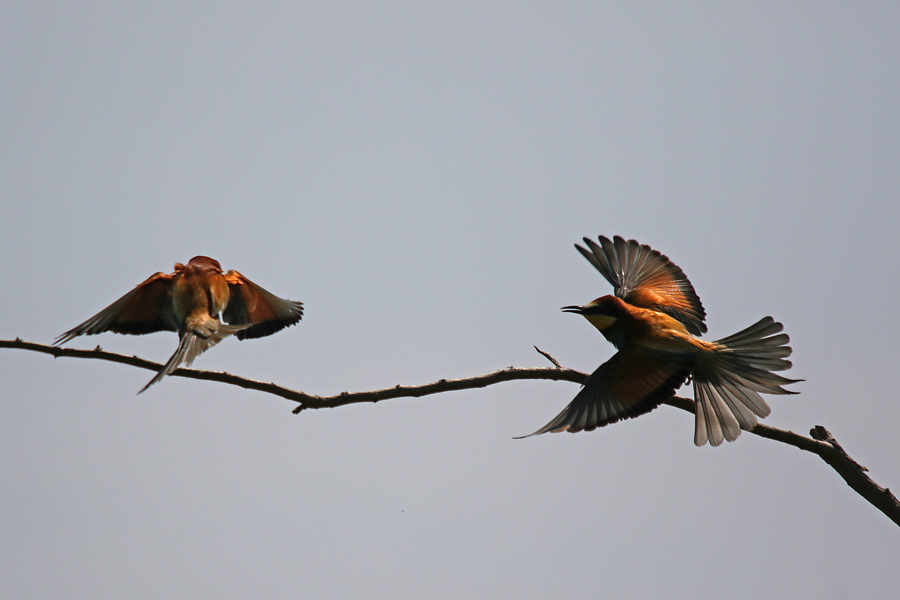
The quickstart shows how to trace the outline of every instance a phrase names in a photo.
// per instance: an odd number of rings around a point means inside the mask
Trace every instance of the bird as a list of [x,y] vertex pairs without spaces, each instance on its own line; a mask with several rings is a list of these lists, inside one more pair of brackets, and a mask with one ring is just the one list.
[[539,430],[525,437],[551,432],[572,432],[589,431],[618,421],[646,414],[674,395],[676,390],[689,380],[693,382],[695,410],[694,445],[719,446],[724,440],[735,441],[743,430],[751,430],[772,411],[760,393],[781,395],[798,393],[781,387],[804,380],[784,378],[774,372],[788,370],[793,364],[786,358],[793,353],[782,325],[769,316],[730,336],[711,342],[699,339],[707,331],[705,310],[693,286],[682,270],[666,256],[644,244],[615,235],[612,240],[599,235],[599,243],[584,237],[585,248],[575,243],[576,248],[604,277],[614,288],[614,294],[600,297],[584,305],[562,307],[562,311],[583,315],[618,351],[590,375],[577,395],[559,415]]
[[232,334],[241,340],[268,336],[299,322],[303,314],[303,303],[277,297],[234,270],[224,272],[217,260],[204,256],[195,256],[186,264],[176,263],[172,273],[157,272],[96,315],[56,338],[52,345],[59,346],[80,335],[94,335],[110,331],[115,333],[139,335],[162,331],[177,331],[180,340],[176,351],[153,379],[137,393],[142,393],[184,364],[190,367],[196,357]]

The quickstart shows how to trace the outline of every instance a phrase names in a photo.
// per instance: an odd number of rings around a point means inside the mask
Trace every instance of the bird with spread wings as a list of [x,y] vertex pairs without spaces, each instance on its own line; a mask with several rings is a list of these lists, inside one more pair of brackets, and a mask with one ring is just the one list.
[[615,294],[600,297],[585,305],[563,307],[564,311],[582,315],[616,347],[617,352],[588,377],[583,387],[570,404],[552,421],[531,435],[565,431],[573,432],[587,431],[649,412],[674,395],[676,390],[690,378],[695,392],[695,444],[719,446],[723,440],[734,441],[743,430],[750,430],[772,410],[759,394],[795,394],[780,386],[798,382],[773,373],[791,368],[789,335],[782,333],[783,325],[768,316],[740,332],[714,342],[698,339],[706,330],[706,313],[692,285],[681,269],[661,253],[636,241],[599,236],[599,244],[585,237],[586,248],[576,244],[576,248],[613,286]]
[[279,298],[254,283],[236,271],[223,272],[219,262],[209,257],[196,256],[185,265],[176,262],[173,273],[156,273],[92,318],[59,336],[53,345],[60,345],[80,335],[94,335],[109,331],[117,333],[138,335],[162,331],[178,332],[180,340],[178,348],[159,372],[139,393],[173,372],[182,364],[190,366],[197,356],[230,335],[242,340],[268,336],[300,321],[303,314],[302,303]]

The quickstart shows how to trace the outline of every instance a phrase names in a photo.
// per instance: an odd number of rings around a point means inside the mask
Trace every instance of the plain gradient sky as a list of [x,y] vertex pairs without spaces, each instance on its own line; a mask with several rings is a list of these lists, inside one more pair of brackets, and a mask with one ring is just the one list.
[[[609,286],[572,246],[584,236],[621,235],[651,244],[684,269],[708,310],[709,340],[728,335],[768,314],[782,321],[792,339],[796,396],[771,398],[770,425],[802,432],[824,424],[880,484],[900,489],[897,391],[900,192],[900,5],[894,2],[612,3],[590,2],[268,3],[48,1],[0,3],[0,245],[3,285],[0,337],[48,343],[153,274],[205,253],[281,296],[303,301],[308,311],[301,324],[264,340],[224,342],[194,363],[322,395],[477,375],[508,366],[547,366],[534,344],[570,367],[591,372],[613,348],[584,320],[558,310],[609,293]],[[748,434],[719,448],[694,448],[692,416],[669,407],[598,431],[512,440],[543,425],[570,401],[578,386],[563,382],[515,382],[472,391],[291,414],[292,402],[221,384],[170,377],[136,398],[153,373],[110,363],[3,350],[0,354],[0,595],[4,598],[547,598],[887,598],[900,590],[900,532],[816,457]],[[70,342],[165,361],[177,345],[172,333],[138,337],[107,334]]]

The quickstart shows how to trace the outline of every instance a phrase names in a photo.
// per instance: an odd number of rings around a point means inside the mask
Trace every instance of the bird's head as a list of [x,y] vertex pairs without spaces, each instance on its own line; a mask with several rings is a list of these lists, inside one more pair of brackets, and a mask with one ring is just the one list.
[[222,271],[220,264],[217,260],[204,256],[195,256],[187,263],[197,268],[212,270],[218,272]]
[[620,311],[619,303],[623,301],[613,296],[606,296],[596,299],[585,305],[579,306],[567,306],[562,308],[563,311],[582,315],[593,325],[600,331],[603,332],[616,323],[619,317]]

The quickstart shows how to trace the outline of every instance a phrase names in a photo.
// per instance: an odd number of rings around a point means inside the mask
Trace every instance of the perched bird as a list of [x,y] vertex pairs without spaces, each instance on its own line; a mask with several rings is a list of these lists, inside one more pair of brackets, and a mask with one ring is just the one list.
[[583,306],[566,306],[562,310],[582,315],[602,333],[619,351],[590,375],[572,402],[553,420],[535,433],[589,431],[620,420],[635,417],[651,411],[671,396],[689,377],[693,382],[696,412],[694,444],[701,446],[708,442],[714,446],[737,439],[742,429],[750,431],[772,410],[759,394],[795,394],[780,386],[800,381],[785,378],[772,372],[791,368],[789,337],[772,317],[766,317],[738,333],[714,342],[703,341],[697,337],[706,332],[705,311],[693,287],[681,269],[659,252],[637,242],[616,236],[611,240],[600,235],[599,244],[584,237],[587,248],[575,246],[614,287],[614,295],[603,296]]
[[218,261],[204,256],[196,256],[185,265],[176,262],[173,274],[156,273],[127,294],[90,319],[61,335],[54,341],[54,345],[60,345],[80,335],[94,335],[109,331],[117,333],[138,335],[161,331],[177,331],[180,339],[178,348],[161,370],[139,393],[173,372],[183,363],[189,367],[197,356],[230,335],[234,335],[241,340],[267,336],[299,322],[303,313],[302,303],[279,298],[255,284],[233,269],[224,274]]

